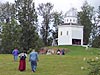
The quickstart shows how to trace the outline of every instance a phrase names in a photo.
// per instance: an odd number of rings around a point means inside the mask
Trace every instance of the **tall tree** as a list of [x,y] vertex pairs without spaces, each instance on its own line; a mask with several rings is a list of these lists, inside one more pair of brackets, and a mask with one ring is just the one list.
[[95,14],[93,18],[93,23],[92,36],[92,46],[95,47],[100,47],[99,44],[100,46],[100,6],[99,6],[97,11],[95,11]]
[[20,26],[22,30],[21,32],[20,45],[22,48],[23,49],[29,50],[29,48],[35,48],[36,47],[36,43],[39,37],[37,31],[37,14],[35,10],[35,5],[33,1],[34,0],[15,0],[15,5],[16,13],[16,17],[20,24]]
[[88,4],[87,1],[85,1],[82,7],[82,11],[79,12],[79,16],[81,24],[84,26],[84,30],[83,28],[84,33],[83,36],[84,36],[83,40],[84,44],[89,44],[89,40],[91,31],[92,29],[92,25],[93,25],[91,21],[92,20],[93,12],[93,7]]
[[45,45],[48,45],[48,41],[50,29],[51,16],[51,12],[53,8],[53,5],[50,3],[45,3],[47,4],[42,3],[40,4],[39,5],[37,9],[38,9],[38,13],[41,17],[42,15],[43,20],[41,26],[40,32]]
[[[52,13],[52,17],[53,21],[52,19],[54,29],[52,29],[52,36],[54,40],[55,38],[55,41],[57,37],[58,39],[58,25],[62,24],[63,20],[64,20],[64,16],[63,16],[62,12],[56,12],[58,11]],[[56,43],[57,45],[57,40]]]

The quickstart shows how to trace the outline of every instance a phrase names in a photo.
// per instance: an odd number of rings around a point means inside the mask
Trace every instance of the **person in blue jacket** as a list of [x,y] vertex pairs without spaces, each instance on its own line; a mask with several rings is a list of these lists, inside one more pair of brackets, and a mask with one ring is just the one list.
[[37,62],[39,61],[38,57],[38,53],[37,52],[36,53],[34,49],[29,55],[29,60],[31,64],[31,68],[33,72],[35,72],[37,67]]

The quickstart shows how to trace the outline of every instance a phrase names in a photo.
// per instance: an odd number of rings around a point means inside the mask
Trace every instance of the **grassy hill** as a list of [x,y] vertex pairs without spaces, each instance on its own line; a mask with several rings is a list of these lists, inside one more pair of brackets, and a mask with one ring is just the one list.
[[84,56],[85,56],[89,55],[87,56],[96,55],[100,53],[100,49],[98,48],[90,48],[86,49],[85,47],[79,46],[56,46],[58,47],[54,46],[56,47],[47,47],[50,48],[57,48],[55,49],[59,48],[57,49],[62,48],[60,49],[66,48],[64,49],[68,50],[68,53],[65,54],[69,55],[73,55],[72,56],[74,55],[77,56],[81,56],[79,55]]
[[76,46],[59,46],[55,47],[47,47],[50,48],[62,48],[60,49],[64,48],[68,50],[68,52],[64,55],[39,55],[39,60],[37,69],[36,73],[33,74],[31,71],[30,62],[29,64],[28,58],[28,56],[26,60],[27,64],[26,67],[26,71],[22,72],[18,71],[18,67],[19,61],[18,62],[14,62],[13,60],[13,56],[10,54],[0,54],[0,75],[88,75],[88,72],[90,71],[86,70],[81,70],[81,67],[83,67],[87,68],[88,67],[88,63],[87,65],[86,61],[84,61],[84,58],[88,59],[97,57],[98,56],[99,58],[99,55],[98,55],[100,51],[100,49],[96,48],[89,48],[87,51],[84,47]]

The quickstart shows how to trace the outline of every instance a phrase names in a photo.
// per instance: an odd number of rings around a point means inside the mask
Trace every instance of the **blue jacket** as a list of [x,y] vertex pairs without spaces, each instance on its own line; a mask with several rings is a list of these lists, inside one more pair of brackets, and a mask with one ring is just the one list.
[[31,52],[29,56],[29,60],[32,61],[37,61],[38,59],[38,53],[36,52]]

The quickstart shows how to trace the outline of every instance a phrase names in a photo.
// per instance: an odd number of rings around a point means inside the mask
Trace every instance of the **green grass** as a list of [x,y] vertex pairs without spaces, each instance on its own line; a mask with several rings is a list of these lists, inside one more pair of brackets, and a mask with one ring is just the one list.
[[18,69],[18,66],[19,62],[14,62],[13,60],[13,56],[10,54],[0,54],[0,75],[86,75],[88,74],[88,70],[81,70],[82,65],[83,67],[87,67],[88,65],[85,60],[84,62],[83,59],[84,57],[89,59],[90,58],[95,58],[99,52],[99,49],[94,48],[90,48],[87,50],[85,50],[85,48],[77,46],[60,46],[57,48],[65,48],[69,49],[69,52],[65,54],[67,55],[62,56],[60,55],[39,55],[39,60],[37,70],[34,74],[31,71],[31,69],[30,64],[28,60],[28,56],[26,60],[27,65],[26,63],[26,71],[22,72],[21,73]]

